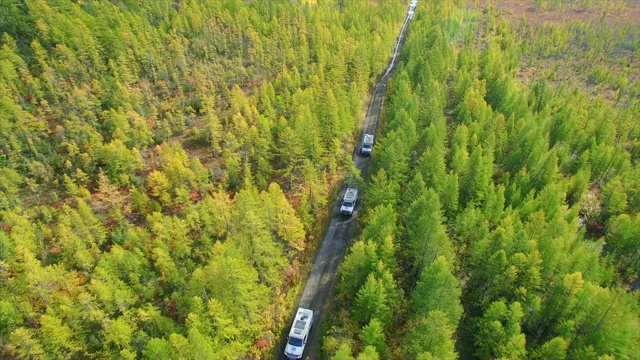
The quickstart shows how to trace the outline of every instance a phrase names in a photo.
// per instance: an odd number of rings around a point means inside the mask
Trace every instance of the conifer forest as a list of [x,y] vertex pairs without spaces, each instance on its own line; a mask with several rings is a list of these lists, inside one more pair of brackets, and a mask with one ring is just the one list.
[[[337,198],[347,185],[358,187],[360,199],[351,218],[354,226],[328,301],[315,316],[318,339],[311,337],[303,360],[555,359],[586,360],[640,359],[640,3],[635,0],[420,0],[416,6],[405,0],[0,0],[0,359],[279,359],[303,290],[321,245]],[[366,176],[362,177],[354,162],[373,89],[386,70],[409,18],[396,69],[388,81]]]

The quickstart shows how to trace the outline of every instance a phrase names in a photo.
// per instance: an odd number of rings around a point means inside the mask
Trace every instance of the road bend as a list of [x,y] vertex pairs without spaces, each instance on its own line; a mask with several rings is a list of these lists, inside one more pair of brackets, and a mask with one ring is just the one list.
[[[298,307],[314,310],[314,323],[307,344],[303,358],[316,359],[320,337],[320,330],[322,323],[326,317],[326,310],[337,275],[338,268],[344,257],[349,241],[354,236],[356,220],[360,209],[359,204],[351,217],[346,217],[340,214],[341,199],[346,189],[346,185],[341,190],[333,204],[331,214],[330,223],[318,251]],[[361,138],[366,134],[375,134],[380,113],[382,101],[387,88],[387,82],[396,70],[404,41],[408,25],[412,17],[411,11],[405,19],[392,56],[389,66],[374,88],[363,127],[363,132]],[[354,160],[356,167],[360,170],[362,178],[366,180],[368,176],[370,158],[361,155],[358,147],[354,153]],[[279,359],[287,359],[283,354],[289,329],[287,328],[279,347]]]

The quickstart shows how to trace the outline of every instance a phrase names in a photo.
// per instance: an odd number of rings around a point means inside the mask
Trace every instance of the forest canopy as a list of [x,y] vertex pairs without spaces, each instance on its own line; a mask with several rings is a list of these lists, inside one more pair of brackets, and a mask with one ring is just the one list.
[[[391,82],[372,158],[370,179],[363,194],[363,214],[359,219],[359,234],[341,267],[336,299],[331,308],[322,348],[327,359],[637,359],[640,352],[640,250],[638,140],[640,107],[638,73],[634,63],[640,47],[638,25],[610,26],[601,16],[587,22],[541,23],[522,17],[508,22],[508,6],[532,6],[534,1],[498,2],[477,8],[462,0],[420,1],[407,36],[397,74]],[[535,1],[545,8],[583,6],[592,9],[612,10],[601,2],[568,1]],[[587,77],[605,68],[598,82]]]
[[384,68],[404,15],[404,5],[396,1],[242,1],[238,0],[138,1],[0,0],[0,358],[222,359],[269,356],[293,307],[306,259],[313,250],[329,196],[345,172],[368,87]]

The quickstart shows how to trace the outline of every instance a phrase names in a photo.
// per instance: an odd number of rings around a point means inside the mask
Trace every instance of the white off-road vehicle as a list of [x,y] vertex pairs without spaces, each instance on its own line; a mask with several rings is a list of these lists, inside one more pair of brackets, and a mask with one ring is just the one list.
[[295,318],[290,331],[284,353],[288,359],[300,359],[302,358],[305,347],[313,322],[313,311],[308,309],[298,308]]
[[357,202],[358,190],[354,188],[347,188],[347,189],[343,197],[342,204],[340,209],[340,213],[344,215],[352,215],[355,208]]
[[361,149],[361,153],[364,155],[371,155],[372,150],[374,142],[374,135],[370,134],[366,134],[364,135],[363,144]]

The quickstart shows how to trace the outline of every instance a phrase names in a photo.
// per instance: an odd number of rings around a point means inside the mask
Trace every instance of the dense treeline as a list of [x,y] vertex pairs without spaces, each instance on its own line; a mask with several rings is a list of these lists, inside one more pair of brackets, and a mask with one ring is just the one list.
[[390,87],[386,120],[373,153],[372,176],[364,192],[362,232],[342,264],[336,301],[322,345],[326,356],[332,359],[407,359],[637,359],[640,352],[640,307],[638,301],[640,192],[637,146],[640,130],[636,125],[640,100],[634,94],[624,104],[588,94],[580,88],[539,79],[526,86],[517,77],[523,59],[539,48],[524,43],[508,22],[499,19],[491,8],[481,13],[452,0],[420,2],[404,47],[400,68]]
[[291,312],[306,250],[317,232],[316,222],[322,219],[331,188],[351,166],[349,150],[370,82],[384,67],[403,17],[404,5],[396,1],[384,0],[372,4],[363,0],[303,2],[277,1],[138,1],[0,0],[0,358],[230,359],[268,356]]

